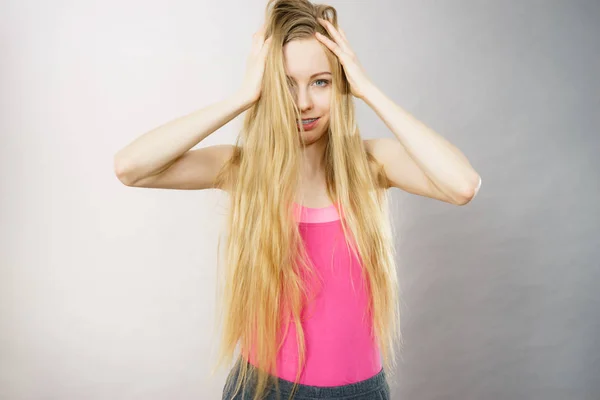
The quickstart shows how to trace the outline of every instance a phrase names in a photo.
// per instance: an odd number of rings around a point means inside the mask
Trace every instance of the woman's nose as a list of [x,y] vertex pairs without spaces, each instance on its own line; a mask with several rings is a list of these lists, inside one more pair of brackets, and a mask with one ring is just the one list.
[[302,111],[306,111],[312,109],[313,105],[312,99],[311,99],[310,95],[307,90],[300,90],[298,94],[298,108]]

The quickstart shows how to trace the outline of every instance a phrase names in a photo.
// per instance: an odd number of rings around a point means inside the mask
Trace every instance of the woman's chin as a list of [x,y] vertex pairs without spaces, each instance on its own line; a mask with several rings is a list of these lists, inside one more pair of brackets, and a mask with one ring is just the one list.
[[320,130],[310,130],[312,131],[299,132],[299,136],[301,135],[303,141],[305,145],[309,145],[314,143],[322,139],[325,134],[325,133]]

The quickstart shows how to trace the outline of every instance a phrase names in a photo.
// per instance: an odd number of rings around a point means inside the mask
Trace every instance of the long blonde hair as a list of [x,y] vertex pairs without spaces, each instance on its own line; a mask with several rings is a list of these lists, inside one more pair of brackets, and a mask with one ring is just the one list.
[[[290,41],[314,38],[315,31],[330,37],[326,30],[317,22],[317,17],[326,19],[338,26],[336,8],[303,0],[269,0],[266,10],[266,38],[273,37],[265,68],[261,98],[246,113],[242,130],[237,139],[234,154],[219,173],[215,186],[231,188],[230,207],[227,218],[224,281],[220,313],[223,323],[217,368],[226,362],[230,365],[239,343],[243,356],[250,348],[255,350],[255,366],[241,362],[240,377],[236,383],[236,393],[249,376],[257,376],[254,400],[261,399],[277,367],[277,354],[282,343],[280,333],[288,331],[289,323],[283,326],[283,316],[290,315],[295,326],[299,347],[298,373],[294,382],[298,383],[305,361],[305,345],[300,316],[304,299],[310,295],[302,277],[313,273],[295,218],[293,205],[300,182],[300,175],[303,159],[302,134],[298,132],[297,123],[301,116],[288,85],[284,64],[283,46]],[[396,367],[396,345],[400,345],[399,297],[392,229],[389,212],[388,183],[382,168],[365,149],[356,123],[353,98],[342,66],[335,55],[324,46],[331,67],[332,85],[328,139],[324,155],[327,192],[338,209],[347,246],[361,262],[363,274],[371,293],[367,311],[373,318],[373,334],[381,350],[386,374],[392,374]]]

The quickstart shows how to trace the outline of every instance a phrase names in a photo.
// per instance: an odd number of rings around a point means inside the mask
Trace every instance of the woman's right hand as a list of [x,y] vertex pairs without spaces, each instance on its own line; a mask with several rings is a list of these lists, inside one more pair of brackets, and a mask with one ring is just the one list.
[[248,104],[254,104],[260,98],[262,86],[262,82],[264,73],[266,57],[272,37],[269,37],[266,41],[264,40],[265,30],[265,24],[253,35],[252,48],[250,54],[247,59],[246,71],[243,83],[239,93]]

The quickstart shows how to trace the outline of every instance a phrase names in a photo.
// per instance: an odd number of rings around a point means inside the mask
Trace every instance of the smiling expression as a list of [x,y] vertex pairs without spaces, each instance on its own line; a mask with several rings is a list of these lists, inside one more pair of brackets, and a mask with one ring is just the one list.
[[331,89],[331,70],[322,45],[316,38],[289,41],[283,48],[286,72],[289,86],[303,119],[318,118],[316,122],[304,126],[305,131],[303,137],[307,145],[319,139],[328,130],[329,120]]

